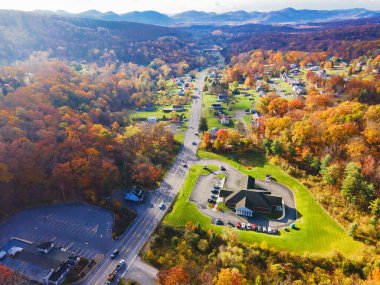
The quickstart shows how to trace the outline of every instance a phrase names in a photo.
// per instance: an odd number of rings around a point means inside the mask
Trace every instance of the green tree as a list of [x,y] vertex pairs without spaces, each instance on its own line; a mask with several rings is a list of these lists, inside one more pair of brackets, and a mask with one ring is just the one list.
[[275,155],[281,155],[283,153],[283,149],[282,145],[279,140],[274,140],[272,144],[271,143],[271,148],[270,148]]
[[343,195],[350,203],[359,205],[359,206],[363,207],[367,206],[369,201],[374,197],[375,193],[373,184],[371,184],[365,181],[363,175],[361,174],[361,170],[359,166],[357,166],[354,162],[350,162],[345,169],[344,175],[345,177],[343,181],[341,191]]
[[239,82],[238,81],[234,81],[232,84],[233,89],[238,89],[239,87]]
[[255,279],[255,285],[261,285],[264,283],[262,283],[260,275],[258,275]]
[[379,219],[380,219],[380,199],[378,198],[377,198],[371,202],[370,203],[369,209],[371,210],[371,214],[376,221]]
[[271,150],[272,141],[268,139],[264,139],[263,142],[263,146],[265,150],[267,155],[268,155],[270,150]]
[[208,126],[207,119],[203,117],[200,118],[199,128],[198,130],[203,133],[208,130]]
[[322,168],[320,172],[322,176],[324,182],[329,185],[336,185],[337,182],[339,177],[339,166],[335,164],[334,164],[332,165],[331,165],[326,168]]
[[357,223],[351,223],[348,229],[348,234],[353,237],[357,236],[356,235],[356,234],[358,227]]

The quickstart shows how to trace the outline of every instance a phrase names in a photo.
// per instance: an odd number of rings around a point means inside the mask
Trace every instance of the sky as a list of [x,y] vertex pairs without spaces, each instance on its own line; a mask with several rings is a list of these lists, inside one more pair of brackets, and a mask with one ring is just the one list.
[[0,0],[0,9],[9,9],[31,11],[36,9],[51,10],[63,10],[75,13],[84,11],[94,9],[104,12],[109,11],[113,11],[120,14],[131,11],[136,11],[153,10],[168,14],[173,14],[189,10],[193,10],[222,13],[223,12],[240,10],[253,11],[266,11],[277,10],[289,7],[300,9],[316,9],[325,10],[355,8],[366,8],[370,10],[380,10],[380,0],[207,0],[132,0]]

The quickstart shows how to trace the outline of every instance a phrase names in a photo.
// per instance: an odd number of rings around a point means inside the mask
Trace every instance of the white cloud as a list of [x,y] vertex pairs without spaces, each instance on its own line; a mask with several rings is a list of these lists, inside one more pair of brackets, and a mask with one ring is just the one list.
[[137,10],[141,11],[146,10],[154,10],[171,14],[189,10],[196,10],[222,12],[238,10],[255,11],[261,11],[276,10],[288,7],[293,7],[299,9],[334,9],[357,8],[357,7],[378,10],[380,9],[380,0],[264,0],[218,0],[214,1],[196,0],[187,1],[181,0],[0,0],[0,9],[9,9],[24,10],[28,11],[37,9],[54,10],[65,10],[71,12],[78,12],[91,9],[96,9],[102,11],[113,11],[120,13]]

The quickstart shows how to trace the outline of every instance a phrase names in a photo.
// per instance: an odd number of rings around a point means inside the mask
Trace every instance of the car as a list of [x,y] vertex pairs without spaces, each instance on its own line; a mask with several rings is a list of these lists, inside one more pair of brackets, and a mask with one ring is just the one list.
[[212,199],[208,199],[208,201],[207,199],[208,203],[216,204],[216,200]]
[[221,187],[218,185],[214,185],[214,189],[219,190],[220,190]]
[[266,226],[263,226],[263,232],[267,232],[267,230]]
[[241,229],[244,230],[246,229],[246,224],[244,223],[241,224]]
[[246,229],[249,230],[251,230],[251,224],[249,223],[246,224]]
[[204,164],[206,165],[203,165],[203,169],[208,169],[208,165]]
[[199,134],[197,133],[193,134],[196,136],[199,136]]
[[121,260],[120,260],[116,268],[118,269],[116,270],[119,270],[124,266],[125,262],[125,260],[123,259]]
[[260,232],[262,232],[262,228],[259,224],[257,227],[257,231]]
[[241,224],[238,220],[238,222],[236,222],[236,226],[239,230],[241,228]]
[[220,169],[222,171],[226,171],[226,168],[223,166],[221,166]]
[[163,203],[162,201],[159,205],[159,209],[163,210],[165,207],[164,201]]
[[227,226],[231,227],[235,227],[235,225],[230,221],[228,221],[227,224]]
[[219,218],[217,218],[216,223],[216,225],[224,225],[223,221]]
[[268,227],[267,230],[269,234],[272,234],[272,228],[270,227]]
[[213,194],[218,194],[219,192],[219,190],[215,189],[214,189],[210,192]]
[[279,232],[277,228],[273,228],[272,230],[273,234],[278,235]]
[[213,194],[211,196],[212,199],[217,199],[219,197],[217,195]]
[[110,285],[112,283],[110,281],[106,281],[105,285]]
[[188,168],[188,165],[186,164],[183,165],[184,168]]
[[193,140],[192,145],[196,146],[198,144],[194,141]]
[[252,231],[256,231],[257,229],[257,225],[256,224],[252,224],[251,227],[252,227]]
[[116,249],[115,249],[110,256],[111,259],[117,258],[116,257],[119,253],[120,252]]

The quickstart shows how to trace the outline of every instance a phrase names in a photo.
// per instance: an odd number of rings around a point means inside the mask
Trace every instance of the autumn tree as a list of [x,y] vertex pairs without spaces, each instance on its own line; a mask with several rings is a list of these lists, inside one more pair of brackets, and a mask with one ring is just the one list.
[[242,275],[240,273],[238,269],[234,268],[231,269],[227,268],[223,268],[219,273],[215,284],[220,285],[241,285],[246,284],[246,282]]
[[191,279],[189,274],[185,270],[183,266],[178,265],[178,266],[173,267],[168,270],[160,271],[158,274],[158,280],[159,284],[166,285],[186,285],[190,283]]

